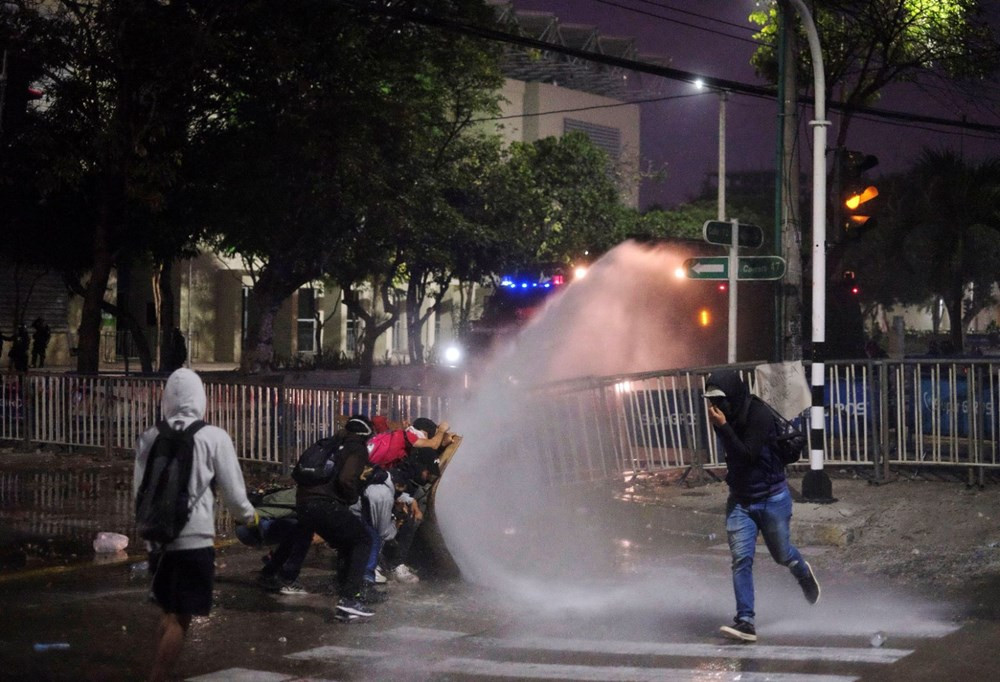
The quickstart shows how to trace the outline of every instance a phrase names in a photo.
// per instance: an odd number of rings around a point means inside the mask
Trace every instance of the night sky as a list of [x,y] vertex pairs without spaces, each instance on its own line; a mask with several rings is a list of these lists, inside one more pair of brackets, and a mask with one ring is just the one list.
[[[512,0],[516,9],[553,12],[562,24],[587,24],[595,26],[602,35],[635,37],[638,53],[667,57],[672,68],[755,85],[766,85],[749,64],[756,45],[752,42],[753,26],[746,20],[755,3],[748,0]],[[665,100],[642,105],[642,158],[656,165],[666,164],[667,179],[663,184],[644,186],[640,200],[645,207],[655,202],[669,206],[691,199],[702,185],[706,174],[718,168],[718,96],[708,91],[699,94],[691,85],[642,74],[640,78],[647,89],[640,97],[662,96]],[[915,160],[923,147],[960,149],[970,159],[1000,155],[1000,135],[915,123],[903,123],[858,117],[852,123],[847,147],[876,155],[881,162],[874,174],[903,170]],[[727,104],[727,170],[769,170],[773,168],[777,130],[777,104],[773,101],[732,93]],[[875,107],[942,118],[1000,125],[1000,83],[984,87],[977,102],[969,102],[953,93],[942,92],[938,87],[892,86]],[[836,140],[837,112],[830,112],[829,141]],[[812,155],[808,148],[800,160],[808,174]],[[813,109],[805,111],[799,129],[804,129]],[[806,131],[800,138],[810,145],[812,135]],[[998,16],[997,3],[987,3]]]

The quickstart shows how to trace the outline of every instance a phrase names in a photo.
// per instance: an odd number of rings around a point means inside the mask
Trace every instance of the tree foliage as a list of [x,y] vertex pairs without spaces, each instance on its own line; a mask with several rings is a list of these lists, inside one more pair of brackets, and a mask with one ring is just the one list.
[[951,151],[925,150],[915,165],[906,173],[885,183],[894,199],[880,210],[878,228],[866,234],[862,241],[849,247],[844,263],[857,272],[866,298],[882,305],[926,303],[928,299],[944,301],[949,313],[952,344],[960,351],[964,346],[964,331],[975,315],[993,302],[992,293],[1000,275],[1000,160],[970,163]]
[[[976,81],[994,73],[1000,61],[1000,49],[984,15],[982,3],[977,0],[816,0],[809,3],[822,47],[827,94],[845,105],[835,146],[844,147],[852,114],[856,107],[873,105],[886,85],[927,77],[940,79]],[[755,37],[765,44],[755,52],[752,62],[759,74],[776,84],[778,76],[776,51],[779,9],[775,5],[751,13],[750,19],[762,27]],[[813,84],[810,50],[798,50],[799,84]],[[800,27],[799,45],[807,45],[804,32]]]
[[3,175],[25,200],[11,204],[3,196],[7,226],[47,247],[43,251],[24,249],[18,253],[62,270],[72,290],[84,296],[77,367],[82,372],[97,372],[101,311],[116,313],[124,324],[139,328],[123,308],[105,298],[112,269],[136,259],[172,258],[192,240],[185,234],[164,235],[174,229],[160,219],[179,174],[180,151],[186,143],[192,112],[199,110],[199,92],[208,75],[199,67],[218,3],[166,3],[102,0],[86,3],[64,1],[20,0],[4,22],[4,38],[28,59],[47,96],[44,105],[35,109],[22,131],[7,131],[4,136]]
[[[501,82],[493,48],[371,10],[373,5],[302,0],[282,3],[261,2],[245,4],[232,15],[222,54],[216,104],[202,122],[204,143],[192,155],[202,175],[195,187],[210,187],[206,216],[221,248],[257,257],[263,264],[250,296],[248,337],[242,356],[245,371],[269,366],[272,360],[273,319],[280,303],[306,282],[327,275],[355,294],[366,279],[390,287],[396,284],[413,225],[409,209],[422,200],[437,206],[435,190],[426,179],[435,159],[470,121],[471,113],[492,108]],[[346,294],[344,303],[366,322],[366,336],[397,314],[392,298],[376,295],[388,309]],[[469,21],[485,20],[487,8],[479,2],[394,2],[394,8],[460,14]]]

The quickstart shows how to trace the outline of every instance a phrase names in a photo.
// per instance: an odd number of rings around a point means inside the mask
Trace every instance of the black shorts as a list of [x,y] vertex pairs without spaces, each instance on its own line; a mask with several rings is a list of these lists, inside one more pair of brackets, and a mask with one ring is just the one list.
[[215,551],[213,546],[199,549],[168,551],[161,554],[154,572],[152,590],[156,601],[166,613],[174,613],[184,615],[208,615],[211,609],[214,578],[214,565]]

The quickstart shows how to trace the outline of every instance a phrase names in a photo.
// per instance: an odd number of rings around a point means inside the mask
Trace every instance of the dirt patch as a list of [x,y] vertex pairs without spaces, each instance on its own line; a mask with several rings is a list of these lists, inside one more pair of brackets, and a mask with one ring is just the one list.
[[[789,476],[796,500],[792,530],[798,544],[820,544],[829,546],[819,562],[866,574],[891,577],[897,583],[958,587],[973,580],[1000,577],[1000,480],[990,477],[982,488],[967,486],[964,473],[895,471],[891,482],[875,485],[858,472],[830,471],[836,503],[819,505],[800,500],[801,473]],[[724,483],[710,482],[691,488],[678,480],[676,474],[643,477],[633,482],[634,499],[687,509],[703,519],[705,514],[719,514],[721,522],[727,491]]]

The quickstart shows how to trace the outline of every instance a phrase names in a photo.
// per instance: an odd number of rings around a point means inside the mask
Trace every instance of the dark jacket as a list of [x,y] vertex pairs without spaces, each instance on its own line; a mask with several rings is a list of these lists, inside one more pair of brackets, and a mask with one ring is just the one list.
[[774,441],[776,430],[774,418],[766,404],[750,394],[749,390],[736,371],[722,370],[709,376],[705,384],[719,387],[725,393],[728,404],[725,408],[726,424],[714,430],[722,441],[727,469],[726,481],[733,496],[741,503],[759,501],[787,489],[784,466],[769,444]]
[[320,499],[333,501],[349,507],[357,501],[362,490],[361,475],[368,462],[367,437],[343,430],[339,435],[343,437],[343,449],[337,454],[339,471],[329,482],[315,486],[298,486],[296,492],[296,504],[300,506],[309,501]]

